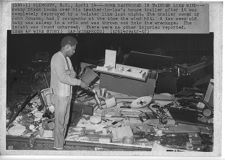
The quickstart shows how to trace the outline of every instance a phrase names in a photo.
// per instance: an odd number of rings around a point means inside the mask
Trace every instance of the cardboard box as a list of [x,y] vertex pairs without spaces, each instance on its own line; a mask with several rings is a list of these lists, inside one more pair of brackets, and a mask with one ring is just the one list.
[[131,96],[135,96],[139,97],[146,96],[152,96],[154,93],[155,88],[156,84],[157,77],[158,75],[156,71],[151,71],[153,72],[150,72],[148,77],[146,81],[141,81],[134,79],[129,78],[120,76],[114,76],[109,74],[103,73],[101,73],[100,78],[100,88],[106,88],[106,89],[111,91],[125,94]]

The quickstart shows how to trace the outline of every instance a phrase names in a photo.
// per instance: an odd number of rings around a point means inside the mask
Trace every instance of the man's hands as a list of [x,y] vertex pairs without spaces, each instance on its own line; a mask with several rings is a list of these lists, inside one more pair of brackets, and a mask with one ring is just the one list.
[[[88,85],[86,83],[81,80],[81,82],[80,87],[87,90],[90,89]],[[67,74],[71,77],[75,78],[76,74],[75,72],[71,70],[67,70],[66,73]]]
[[80,86],[85,89],[88,90],[89,88],[89,87],[86,83],[81,80],[81,82]]

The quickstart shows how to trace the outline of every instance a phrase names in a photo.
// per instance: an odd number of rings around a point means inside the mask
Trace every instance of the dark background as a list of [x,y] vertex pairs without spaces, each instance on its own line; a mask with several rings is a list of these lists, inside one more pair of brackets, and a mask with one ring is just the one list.
[[[156,49],[158,51],[160,50],[163,55],[172,56],[174,57],[177,63],[191,63],[198,62],[202,56],[213,56],[213,33],[207,34],[69,34],[78,38],[78,45],[76,50],[77,56],[72,56],[72,62],[75,63],[77,59],[79,61],[90,62],[94,62],[100,59],[104,58],[105,53],[105,49],[116,49],[121,45],[123,53],[129,53],[131,50],[154,54]],[[8,31],[7,42],[7,62],[8,68],[22,68],[32,64],[32,60],[38,52],[47,52],[49,55],[49,60],[54,53],[60,50],[60,42],[63,37],[68,34],[11,34],[11,31]]]
[[[69,34],[77,37],[78,43],[76,50],[76,57],[75,55],[71,58],[74,68],[79,71],[79,63],[75,62],[88,62],[94,64],[99,64],[99,62],[104,62],[105,49],[111,49],[118,50],[119,46],[122,48],[122,53],[130,55],[132,61],[139,67],[153,69],[160,67],[168,68],[170,67],[162,66],[171,60],[161,58],[157,58],[153,56],[139,56],[130,51],[134,51],[143,52],[147,54],[170,56],[174,57],[172,67],[177,63],[181,64],[185,63],[190,64],[199,63],[204,56],[213,61],[213,42],[214,36],[212,32],[208,34]],[[11,34],[11,31],[8,31],[7,38],[7,105],[13,108],[16,103],[25,97],[19,95],[28,95],[36,91],[49,87],[46,81],[49,83],[50,77],[50,69],[49,67],[51,56],[55,53],[60,50],[60,42],[62,38],[68,34]],[[198,77],[194,76],[188,76],[177,78],[176,72],[161,72],[158,77],[155,92],[158,93],[175,93],[185,87],[191,87],[197,80],[202,78],[205,81],[201,88],[204,92],[207,88],[210,78],[213,78],[213,65],[210,66],[199,72]],[[38,53],[47,53],[48,56],[43,58],[46,62],[38,62],[34,59]],[[44,75],[46,75],[47,81],[44,76]]]

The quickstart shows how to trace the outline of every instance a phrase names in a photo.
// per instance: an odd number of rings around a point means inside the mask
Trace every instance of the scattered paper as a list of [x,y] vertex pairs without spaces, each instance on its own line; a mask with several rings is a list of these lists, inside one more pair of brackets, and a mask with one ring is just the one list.
[[111,128],[111,129],[113,137],[113,139],[116,139],[121,140],[125,137],[133,137],[133,133],[130,126],[123,126],[125,127]]

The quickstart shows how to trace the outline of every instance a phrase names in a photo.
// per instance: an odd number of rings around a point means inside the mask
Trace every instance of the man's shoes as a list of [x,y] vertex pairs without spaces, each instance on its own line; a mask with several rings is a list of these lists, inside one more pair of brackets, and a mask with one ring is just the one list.
[[53,147],[53,150],[63,150],[63,148],[61,148]]

